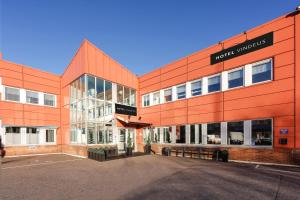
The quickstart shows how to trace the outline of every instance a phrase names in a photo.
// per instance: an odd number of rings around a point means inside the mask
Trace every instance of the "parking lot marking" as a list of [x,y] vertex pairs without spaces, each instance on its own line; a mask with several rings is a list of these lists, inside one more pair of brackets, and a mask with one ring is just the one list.
[[12,169],[19,168],[28,167],[35,166],[46,165],[60,163],[70,162],[75,161],[82,160],[84,159],[70,159],[72,160],[57,161],[46,161],[43,163],[33,164],[27,165],[13,166],[9,167],[5,167],[1,168],[2,170],[5,169]]

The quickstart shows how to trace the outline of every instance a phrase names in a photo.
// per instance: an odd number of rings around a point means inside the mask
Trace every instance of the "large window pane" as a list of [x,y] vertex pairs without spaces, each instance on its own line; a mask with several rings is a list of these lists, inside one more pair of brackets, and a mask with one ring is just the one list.
[[105,114],[105,106],[104,101],[97,101],[96,104],[96,118],[100,118],[104,116]]
[[85,79],[85,75],[84,75],[80,77],[80,85],[81,97],[84,98],[86,97],[86,90]]
[[123,95],[124,97],[123,90],[123,86],[119,85],[117,85],[117,103],[122,104],[123,104]]
[[202,93],[202,81],[200,81],[202,80],[191,83],[191,95],[194,96],[201,95]]
[[89,99],[88,102],[88,120],[94,120],[95,118],[95,100],[93,100]]
[[153,94],[153,104],[155,105],[160,104],[160,92],[159,91],[154,93]]
[[130,105],[135,107],[136,105],[136,90],[132,89],[130,91]]
[[185,133],[185,126],[176,126],[176,143],[184,143],[186,142]]
[[105,81],[105,100],[108,101],[112,101],[112,83],[108,81]]
[[107,128],[105,131],[105,136],[107,145],[108,144],[113,143],[113,133],[111,128]]
[[104,144],[105,140],[105,135],[104,126],[102,124],[98,124],[97,127],[97,144]]
[[21,140],[20,127],[6,127],[5,130],[5,145],[17,145],[21,144]]
[[199,144],[202,144],[202,125],[200,124],[198,125],[199,135],[199,142],[198,140]]
[[46,143],[51,143],[55,142],[54,139],[54,130],[52,129],[47,129],[46,132]]
[[228,144],[231,145],[240,145],[244,144],[244,125],[243,121],[239,121],[241,122],[229,122],[228,121],[227,126]]
[[244,82],[244,74],[243,69],[241,69],[231,72],[228,73],[228,88],[233,88],[243,86]]
[[213,92],[220,91],[221,87],[221,76],[219,75],[216,76],[208,78],[208,91],[209,93]]
[[112,103],[106,102],[105,105],[105,115],[111,115],[112,113]]
[[89,76],[87,76],[88,92],[88,97],[92,97],[95,98],[95,92],[96,94],[95,89],[95,77]]
[[271,61],[265,63],[256,65],[252,67],[252,83],[256,83],[265,81],[270,80],[271,80],[272,74],[272,66]]
[[163,130],[163,142],[166,143],[171,143],[171,137],[172,127],[164,127]]
[[102,79],[96,78],[96,98],[102,100],[104,100],[104,80]]
[[15,88],[13,88],[5,87],[5,100],[14,101],[20,101],[20,90]]
[[38,128],[26,128],[27,137],[26,140],[27,144],[39,144],[39,133],[37,129]]
[[195,125],[191,125],[190,128],[190,144],[195,144]]
[[128,87],[124,87],[124,99],[123,104],[126,105],[130,105],[130,89]]
[[267,119],[263,120],[252,120],[252,145],[258,145],[271,146],[272,144],[272,120],[270,119]]
[[177,89],[177,99],[182,99],[186,97],[186,86],[184,85],[180,86],[178,86]]
[[221,124],[219,123],[214,123],[210,124],[207,124],[207,144],[221,144]]
[[91,123],[89,123],[88,125],[87,132],[88,130],[87,134],[88,132],[87,137],[88,135],[87,140],[88,144],[96,144],[97,139],[97,135],[95,129],[95,124]]
[[26,102],[29,103],[33,104],[37,104],[39,103],[38,94],[37,92],[27,91],[26,92]]
[[150,95],[148,94],[146,95],[144,95],[143,98],[143,106],[146,107],[150,105]]
[[44,105],[51,106],[55,106],[55,96],[50,94],[44,94]]
[[164,90],[164,98],[165,102],[169,102],[172,101],[172,89],[170,88],[171,89]]

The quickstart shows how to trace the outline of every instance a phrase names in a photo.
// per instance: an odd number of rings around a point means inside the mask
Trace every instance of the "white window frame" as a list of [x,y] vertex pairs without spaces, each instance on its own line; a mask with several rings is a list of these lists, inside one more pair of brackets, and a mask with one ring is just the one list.
[[[265,59],[254,63],[251,63],[251,85],[254,85],[261,84],[273,81],[273,76],[274,78],[273,72],[274,68],[273,70],[274,67],[273,64],[274,64],[273,62],[273,58],[267,58],[269,59]],[[261,82],[253,83],[253,67],[255,67],[255,66],[267,63],[270,62],[271,62],[271,78],[270,80],[266,80]]]
[[[203,82],[202,78],[200,79],[199,79],[191,81],[191,89],[190,87],[191,91],[191,97],[193,97],[202,96],[203,94]],[[201,81],[201,94],[197,95],[193,95],[192,90],[192,84],[198,82]]]
[[[179,100],[185,99],[187,98],[187,88],[186,83],[182,83],[184,84],[177,85],[176,88],[176,100]],[[185,97],[184,98],[180,98],[180,99],[178,97],[178,88],[181,87],[184,86],[185,88]]]
[[[245,77],[246,73],[245,75],[245,70],[244,66],[240,66],[242,67],[235,68],[228,71],[227,72],[227,77],[228,75],[227,82],[227,90],[231,90],[240,88],[245,87]],[[243,72],[243,85],[241,86],[230,88],[229,87],[229,74],[233,72],[241,70],[242,68]]]
[[[4,91],[3,95],[4,99],[3,97],[4,101],[13,102],[21,102],[21,89],[16,87],[6,86],[4,86]],[[6,88],[17,89],[19,92],[19,101],[9,100],[6,99]]]
[[[212,93],[222,92],[222,73],[218,73],[207,77],[207,94],[214,94]],[[220,76],[220,90],[211,92],[209,92],[209,79],[211,78],[218,77],[216,76]]]
[[[145,96],[144,94],[142,98],[143,102],[141,103],[143,103],[143,107],[149,107],[150,105],[150,94],[145,94]],[[149,105],[145,105],[145,97],[148,96],[149,100]]]
[[[160,95],[160,91],[155,91],[157,92],[153,92],[153,102],[152,100],[153,104],[153,105],[157,105],[161,103]],[[158,98],[158,102],[155,102],[155,98],[154,98],[156,93],[157,95],[158,93],[159,100]]]
[[[39,99],[40,95],[39,97],[39,92],[31,90],[29,90],[25,89],[25,100],[27,104],[35,105],[39,105],[40,103],[40,97]],[[27,92],[37,93],[38,102],[36,103],[27,102]]]
[[[56,95],[48,93],[44,93],[42,94],[43,96],[43,106],[54,107],[56,107]],[[45,95],[50,95],[54,97],[54,105],[53,106],[49,105],[46,105],[45,102]]]
[[[174,101],[173,92],[172,87],[168,88],[163,89],[164,103],[166,103]],[[171,90],[171,101],[166,101],[165,98],[165,91],[167,90]]]
[[[250,122],[250,130],[251,128],[250,137],[250,146],[254,148],[273,148],[274,146],[274,119],[272,118],[260,118],[256,119],[251,119]],[[262,120],[268,120],[270,119],[271,121],[271,137],[272,145],[252,145],[252,123],[253,121]],[[245,119],[244,121],[246,121]]]

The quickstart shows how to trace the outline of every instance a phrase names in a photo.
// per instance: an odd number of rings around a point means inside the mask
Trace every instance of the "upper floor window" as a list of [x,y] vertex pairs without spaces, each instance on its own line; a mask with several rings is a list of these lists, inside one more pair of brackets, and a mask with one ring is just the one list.
[[123,86],[121,85],[117,85],[117,103],[123,104]]
[[87,81],[88,89],[87,87],[88,91],[88,97],[92,97],[95,98],[95,77],[89,76],[87,76]]
[[144,107],[149,106],[150,106],[150,95],[148,94],[146,95],[144,95],[143,98],[143,105]]
[[219,91],[220,91],[221,87],[221,75],[218,75],[208,78],[208,93]]
[[165,102],[169,102],[172,101],[172,89],[171,88],[169,89],[164,90],[164,98]]
[[136,106],[136,90],[132,89],[130,91],[130,105],[132,106]]
[[104,100],[104,80],[99,78],[96,78],[96,98],[102,100]]
[[44,105],[51,106],[55,106],[55,96],[50,94],[44,94]]
[[255,63],[252,67],[252,83],[256,83],[265,81],[273,79],[272,78],[272,64],[271,60],[268,60],[268,61],[261,63],[255,65]]
[[155,105],[160,104],[160,92],[159,91],[154,93],[153,94],[153,104]]
[[39,103],[38,94],[37,92],[27,91],[26,92],[26,102],[29,103],[33,104],[37,104]]
[[5,87],[5,100],[14,101],[20,101],[20,90],[16,88]]
[[124,87],[124,97],[123,104],[128,105],[130,105],[130,89],[128,87]]
[[186,97],[186,85],[180,85],[182,86],[178,86],[177,89],[177,99],[182,99]]
[[200,80],[198,81],[194,81],[196,82],[191,83],[191,95],[194,96],[201,95],[202,93],[202,81]]
[[108,101],[112,101],[112,83],[108,81],[105,81],[105,100]]
[[228,73],[228,88],[232,88],[239,87],[244,85],[244,72],[243,68],[241,69],[237,69],[239,70],[232,71]]

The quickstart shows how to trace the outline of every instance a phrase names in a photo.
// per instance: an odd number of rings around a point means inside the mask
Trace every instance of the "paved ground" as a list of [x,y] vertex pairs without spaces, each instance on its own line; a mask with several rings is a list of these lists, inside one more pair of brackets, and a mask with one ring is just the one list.
[[46,156],[25,157],[13,158],[7,158],[2,166],[2,170],[0,180],[0,200],[19,200],[23,199],[30,200],[77,200],[82,199],[86,200],[93,199],[156,199],[244,199],[282,199],[287,200],[300,199],[300,168],[266,167],[254,165],[231,163],[224,163],[184,158],[153,156],[149,155],[110,161],[106,162],[100,162],[63,155],[50,155]]

